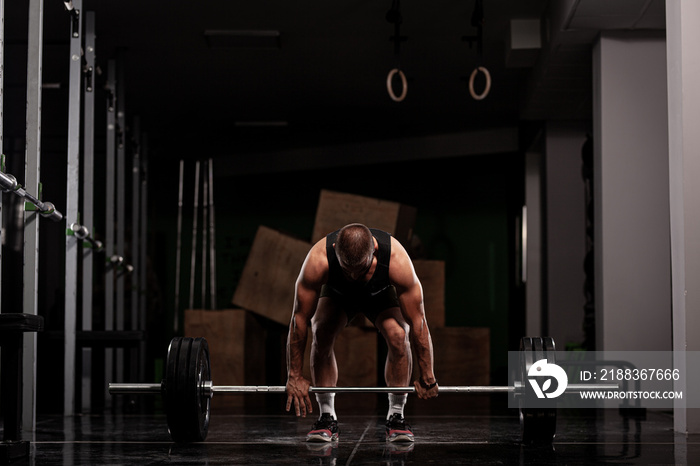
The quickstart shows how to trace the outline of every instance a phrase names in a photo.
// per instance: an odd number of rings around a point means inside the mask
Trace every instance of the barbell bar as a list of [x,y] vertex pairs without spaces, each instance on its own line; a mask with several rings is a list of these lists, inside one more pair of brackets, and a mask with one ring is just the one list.
[[97,251],[103,251],[103,244],[100,240],[95,240],[90,234],[89,229],[85,226],[78,223],[72,223],[70,227],[72,234],[77,238],[81,240],[85,241],[89,243],[91,248]]
[[53,221],[57,222],[63,220],[63,214],[57,210],[54,204],[50,202],[43,202],[36,197],[26,191],[17,181],[13,175],[0,171],[0,189],[5,192],[11,192],[20,197],[28,200],[30,204],[36,207],[40,215]]
[[120,274],[118,275],[127,274],[133,272],[134,268],[131,264],[126,263],[126,259],[122,256],[114,254],[105,261],[109,269],[114,269]]
[[[201,384],[202,396],[211,396],[217,393],[227,394],[254,393],[286,393],[286,386],[278,386],[255,385],[247,386],[215,386],[209,381]],[[310,393],[415,393],[416,389],[412,386],[402,387],[312,387],[308,388]],[[109,393],[113,395],[138,394],[161,394],[164,389],[164,383],[109,383]],[[516,381],[513,386],[438,386],[439,393],[517,393],[523,390],[521,383]],[[569,384],[565,392],[579,392],[585,390],[614,390],[620,387],[616,384]]]
[[[166,362],[165,379],[160,383],[109,383],[109,393],[114,395],[135,394],[163,394],[165,402],[168,429],[174,441],[181,443],[199,442],[205,440],[208,430],[210,415],[211,399],[215,393],[285,393],[285,386],[214,386],[211,380],[208,343],[205,338],[174,337],[169,345]],[[545,359],[550,363],[555,363],[554,341],[550,338],[525,337],[521,340],[520,381],[516,381],[512,386],[440,386],[439,393],[512,393],[520,396],[521,404],[519,409],[523,443],[530,444],[552,444],[556,429],[556,408],[552,408],[551,400],[542,406],[524,407],[522,400],[533,395],[521,381],[526,379],[530,368],[534,362]],[[415,387],[310,387],[310,393],[414,393]],[[570,384],[565,391],[572,392],[584,390],[613,390],[619,387],[613,384]]]

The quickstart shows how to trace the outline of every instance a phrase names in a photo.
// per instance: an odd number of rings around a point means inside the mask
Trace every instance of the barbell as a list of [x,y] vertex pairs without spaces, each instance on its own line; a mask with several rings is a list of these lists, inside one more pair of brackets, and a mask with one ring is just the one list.
[[0,189],[5,192],[11,192],[18,196],[27,200],[37,209],[40,215],[56,222],[63,220],[63,214],[57,210],[53,203],[49,202],[43,202],[37,197],[27,192],[17,181],[13,175],[0,171]]
[[[170,343],[167,353],[165,378],[159,383],[109,383],[109,393],[113,395],[134,394],[162,394],[164,397],[168,429],[173,440],[179,443],[203,442],[207,435],[210,417],[211,399],[215,393],[286,393],[286,386],[216,386],[212,384],[208,344],[205,338],[175,337]],[[439,393],[513,393],[532,401],[533,391],[525,384],[530,367],[537,361],[544,359],[549,363],[555,363],[555,347],[553,338],[523,337],[520,344],[520,381],[515,381],[513,386],[439,386]],[[534,408],[521,406],[519,410],[523,444],[552,444],[556,429],[556,409],[551,400]],[[310,387],[310,393],[415,393],[415,387]],[[568,384],[566,392],[601,389],[606,390],[615,389],[618,385]]]

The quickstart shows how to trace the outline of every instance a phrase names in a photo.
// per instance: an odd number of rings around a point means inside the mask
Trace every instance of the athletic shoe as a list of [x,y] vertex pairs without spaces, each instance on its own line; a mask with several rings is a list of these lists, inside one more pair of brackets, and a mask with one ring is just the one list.
[[406,423],[404,417],[395,412],[386,422],[386,440],[390,442],[414,442],[414,436],[409,425]]
[[306,441],[309,442],[329,442],[337,440],[339,431],[337,420],[332,419],[331,413],[323,413],[319,419],[314,424],[311,431],[307,434]]

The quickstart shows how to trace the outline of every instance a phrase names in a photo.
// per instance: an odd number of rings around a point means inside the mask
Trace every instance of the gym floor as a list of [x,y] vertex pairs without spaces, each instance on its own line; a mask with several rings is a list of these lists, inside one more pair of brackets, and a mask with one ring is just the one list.
[[294,465],[305,464],[327,465],[524,464],[542,465],[555,464],[657,464],[700,464],[700,436],[688,437],[673,433],[673,417],[670,412],[648,411],[644,419],[629,419],[612,410],[572,410],[558,414],[556,439],[552,447],[524,447],[519,444],[520,429],[516,411],[506,409],[499,413],[474,410],[464,415],[439,414],[433,417],[423,414],[406,415],[416,435],[416,443],[407,448],[385,444],[382,416],[377,414],[340,414],[340,440],[332,445],[309,445],[302,440],[316,417],[299,418],[283,413],[257,414],[218,414],[212,411],[208,437],[204,443],[181,445],[170,442],[164,415],[103,415],[70,417],[40,416],[37,421],[37,432],[31,442],[31,457],[14,461],[13,465],[35,465],[209,464],[243,465],[254,464]]

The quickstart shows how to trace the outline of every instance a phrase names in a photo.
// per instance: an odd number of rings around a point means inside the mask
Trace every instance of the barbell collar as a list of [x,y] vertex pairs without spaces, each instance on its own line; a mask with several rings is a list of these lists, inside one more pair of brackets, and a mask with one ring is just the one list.
[[72,223],[71,226],[71,230],[76,238],[89,243],[91,248],[97,251],[101,251],[103,248],[103,244],[100,240],[95,240],[90,234],[89,229],[85,226],[78,223]]
[[118,255],[114,254],[107,261],[108,267],[115,270],[120,275],[133,273],[134,267],[130,264],[128,264],[123,256]]
[[[17,187],[13,192],[20,197],[25,199],[35,206],[41,216],[56,222],[63,220],[63,214],[57,210],[54,204],[50,202],[42,202],[36,197],[32,195],[18,185]],[[25,204],[25,210],[26,208],[26,202]]]
[[81,225],[77,223],[72,223],[71,228],[75,236],[79,239],[84,240],[88,238],[89,236],[89,231],[87,227],[83,225]]
[[112,255],[109,259],[109,263],[114,267],[118,267],[122,265],[123,264],[125,260],[123,256],[118,255],[114,254],[116,255]]
[[50,202],[45,202],[40,204],[36,204],[40,209],[39,211],[40,215],[50,220],[57,222],[63,220],[63,214],[55,208],[54,204]]
[[0,187],[3,191],[8,192],[17,190],[19,186],[16,179],[13,175],[6,173],[0,172]]

